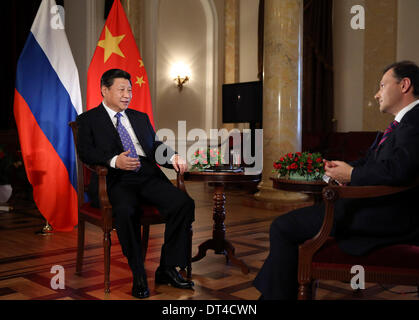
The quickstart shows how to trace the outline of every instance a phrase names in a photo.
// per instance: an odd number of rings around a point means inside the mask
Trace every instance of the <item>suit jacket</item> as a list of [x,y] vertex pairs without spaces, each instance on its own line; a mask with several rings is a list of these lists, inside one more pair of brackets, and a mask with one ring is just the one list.
[[[120,137],[106,110],[102,104],[97,107],[79,115],[76,120],[78,127],[78,143],[77,147],[79,156],[82,161],[89,165],[103,165],[109,168],[107,179],[107,186],[108,190],[117,182],[119,177],[127,172],[126,171],[112,168],[109,165],[109,161],[116,155],[118,155],[124,151]],[[125,112],[138,139],[144,151],[146,156],[151,162],[156,164],[155,153],[156,149],[162,145],[162,142],[157,139],[155,132],[148,118],[147,114],[127,108]],[[97,205],[97,177],[93,175],[89,189],[89,195],[92,199],[93,203]],[[164,145],[165,149],[164,155],[170,159],[175,152],[168,146]],[[161,170],[156,170],[162,179],[168,180]],[[164,167],[173,168],[172,164],[163,164]]]
[[[364,254],[375,247],[397,243],[419,243],[419,212],[416,201],[419,195],[419,188],[415,188],[408,191],[389,196],[380,197],[369,199],[342,199],[337,201],[335,213],[336,217],[335,235],[342,250],[355,255]],[[399,124],[380,146],[370,148],[365,158],[349,163],[354,166],[350,185],[356,186],[379,185],[385,185],[398,186],[407,185],[415,181],[419,176],[419,104],[405,114]]]

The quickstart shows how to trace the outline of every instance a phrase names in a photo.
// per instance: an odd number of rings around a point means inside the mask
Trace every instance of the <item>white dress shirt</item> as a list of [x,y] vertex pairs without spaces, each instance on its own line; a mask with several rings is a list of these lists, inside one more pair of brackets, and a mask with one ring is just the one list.
[[[123,111],[119,113],[123,116],[120,118],[122,124],[126,129],[133,143],[137,153],[140,156],[144,156],[145,158],[145,153],[138,140],[133,129],[129,120],[125,113],[125,111]],[[117,123],[116,112],[108,107],[106,105],[103,101],[102,103],[106,110],[107,111],[112,122],[116,129],[116,127]],[[117,155],[111,159],[109,164],[112,168],[116,168],[115,164],[116,162],[116,158],[119,156]]]
[[396,116],[394,120],[400,123],[405,114],[409,111],[415,106],[419,103],[419,99],[418,99],[402,109]]

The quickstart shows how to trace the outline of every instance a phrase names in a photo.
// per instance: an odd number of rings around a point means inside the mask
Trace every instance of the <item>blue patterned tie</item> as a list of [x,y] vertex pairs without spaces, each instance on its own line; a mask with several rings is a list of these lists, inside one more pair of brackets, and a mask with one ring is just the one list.
[[395,120],[394,120],[385,131],[378,145],[379,146],[386,140],[392,131],[396,128],[399,123]]
[[[116,128],[118,132],[121,139],[124,150],[125,151],[130,151],[129,156],[128,154],[129,157],[139,159],[133,142],[128,132],[121,122],[121,120],[122,114],[118,112],[115,116],[117,120]],[[140,167],[138,167],[133,171],[138,171]]]

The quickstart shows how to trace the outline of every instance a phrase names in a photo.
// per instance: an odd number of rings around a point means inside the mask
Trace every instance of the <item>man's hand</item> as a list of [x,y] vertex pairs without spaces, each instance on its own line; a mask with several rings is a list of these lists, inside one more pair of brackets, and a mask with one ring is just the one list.
[[124,170],[133,170],[140,166],[140,160],[139,162],[138,158],[134,158],[128,157],[128,156],[130,152],[129,150],[118,155],[118,156],[115,163],[116,168]]
[[186,162],[182,157],[177,154],[173,156],[172,163],[172,164],[176,172],[178,172],[181,174],[182,174],[186,171],[188,167]]
[[351,175],[353,168],[353,167],[346,163],[341,161],[330,161],[324,160],[324,162],[325,174],[335,180],[339,182],[340,185],[347,183],[351,181]]

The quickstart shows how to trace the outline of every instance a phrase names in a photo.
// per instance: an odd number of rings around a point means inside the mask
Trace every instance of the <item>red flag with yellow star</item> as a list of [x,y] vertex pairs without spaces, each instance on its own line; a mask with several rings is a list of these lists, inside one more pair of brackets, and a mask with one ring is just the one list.
[[100,86],[100,79],[103,73],[110,69],[118,68],[130,73],[131,77],[132,89],[133,97],[129,107],[142,112],[147,113],[154,128],[154,122],[152,112],[152,106],[147,75],[143,62],[138,49],[127,18],[123,8],[119,0],[115,0],[109,14],[101,34],[91,62],[88,70],[87,87],[87,110],[97,107],[102,101]]

